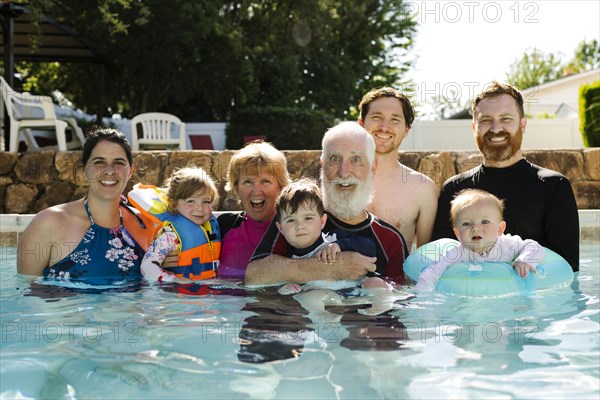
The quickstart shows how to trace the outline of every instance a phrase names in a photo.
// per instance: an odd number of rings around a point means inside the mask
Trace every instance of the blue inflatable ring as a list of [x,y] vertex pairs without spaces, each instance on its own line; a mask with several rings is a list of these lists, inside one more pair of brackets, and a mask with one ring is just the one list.
[[[535,290],[558,288],[569,286],[573,280],[574,274],[571,267],[563,257],[549,249],[545,247],[545,257],[537,267],[538,275],[530,273],[526,279],[519,277],[510,264],[502,262],[476,262],[455,264],[447,268],[438,283],[435,290],[441,293],[470,296],[494,296],[518,293],[527,294],[535,293]],[[407,277],[416,282],[421,272],[431,264],[438,261],[441,254],[453,247],[458,245],[458,241],[451,239],[440,239],[420,247],[408,256],[404,264],[404,272]]]

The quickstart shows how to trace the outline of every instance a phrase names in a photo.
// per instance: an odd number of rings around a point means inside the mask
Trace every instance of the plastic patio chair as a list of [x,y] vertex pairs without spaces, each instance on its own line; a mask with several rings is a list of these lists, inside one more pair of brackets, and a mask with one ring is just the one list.
[[[186,150],[186,141],[185,124],[180,119],[173,115],[165,113],[143,113],[134,117],[131,121],[132,149],[136,152],[144,148],[153,149],[178,148],[181,150]],[[174,130],[178,131],[178,137],[173,137],[172,133]],[[142,130],[137,130],[139,124]]]
[[[28,150],[40,150],[41,148],[34,133],[39,132],[41,137],[49,137],[40,132],[54,130],[57,145],[48,148],[56,148],[61,151],[83,146],[84,137],[81,129],[73,118],[61,119],[57,118],[51,97],[45,96],[40,96],[23,93],[15,92],[1,76],[0,79],[0,90],[2,94],[2,101],[6,107],[8,117],[10,121],[10,137],[7,151],[18,152],[19,135],[23,134]],[[65,131],[69,126],[73,132],[71,140],[67,143]]]

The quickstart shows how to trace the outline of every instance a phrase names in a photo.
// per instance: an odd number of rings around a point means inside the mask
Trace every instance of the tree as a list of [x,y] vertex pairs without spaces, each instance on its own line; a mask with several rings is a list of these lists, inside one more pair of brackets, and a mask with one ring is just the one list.
[[545,53],[535,48],[531,48],[524,53],[521,59],[517,59],[511,64],[509,73],[507,75],[507,81],[522,90],[558,79],[562,76],[562,69],[560,57],[552,53]]
[[573,59],[569,62],[565,68],[566,74],[573,74],[600,68],[600,44],[596,38],[588,42],[584,40],[580,42],[575,51]]
[[[110,111],[130,116],[147,111],[163,111],[173,113],[188,121],[226,120],[236,108],[251,106],[274,106],[319,109],[342,118],[366,90],[385,84],[398,84],[409,65],[404,59],[412,44],[415,21],[404,13],[403,0],[211,0],[84,0],[76,2],[68,0],[31,0],[29,6],[47,13],[85,37],[105,60],[104,97]],[[48,66],[24,64],[19,66],[29,79],[35,79],[38,90],[54,88],[61,90],[79,107],[93,112],[102,81],[99,68],[78,64],[61,64],[55,74],[44,73]]]
[[597,39],[593,39],[588,42],[584,40],[579,43],[574,52],[573,58],[567,63],[563,63],[560,56],[552,53],[544,53],[536,48],[528,49],[521,58],[514,61],[507,76],[507,80],[522,90],[538,85],[559,79],[562,77],[594,69],[600,68],[600,45]]

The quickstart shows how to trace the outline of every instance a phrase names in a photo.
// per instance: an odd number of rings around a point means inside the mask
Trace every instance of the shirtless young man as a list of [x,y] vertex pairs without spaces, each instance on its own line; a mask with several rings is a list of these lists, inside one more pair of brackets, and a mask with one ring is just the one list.
[[437,208],[438,191],[434,182],[428,177],[398,162],[398,148],[409,132],[414,118],[414,110],[408,98],[396,89],[389,87],[385,87],[369,91],[363,97],[359,105],[360,116],[358,121],[374,138],[376,146],[377,171],[375,177],[373,198],[367,210],[400,230],[410,250],[413,241],[420,246],[430,241]]

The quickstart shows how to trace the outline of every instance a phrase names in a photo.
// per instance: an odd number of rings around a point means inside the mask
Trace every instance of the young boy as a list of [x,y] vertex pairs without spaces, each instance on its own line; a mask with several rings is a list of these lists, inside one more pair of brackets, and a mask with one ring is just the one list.
[[[342,251],[355,251],[367,256],[376,256],[376,250],[375,245],[371,239],[358,236],[343,230],[336,230],[325,235],[321,231],[327,219],[319,189],[315,182],[309,179],[301,179],[286,186],[280,193],[276,202],[276,212],[275,219],[277,228],[286,239],[291,248],[288,257],[295,258],[304,258],[313,257],[327,264],[336,262],[338,253]],[[363,287],[379,287],[388,288],[387,283],[379,278],[371,277],[363,282]],[[280,288],[280,293],[285,294],[297,293],[301,290],[301,286],[297,284],[289,284]]]
[[503,234],[507,224],[503,219],[504,204],[500,199],[485,191],[477,189],[467,189],[458,193],[456,197],[452,200],[450,213],[454,232],[460,242],[458,246],[450,249],[440,256],[440,260],[426,268],[421,274],[415,288],[419,291],[432,291],[448,266],[462,262],[482,261],[495,262],[510,262],[519,276],[526,278],[530,270],[537,274],[536,267],[542,260],[544,256],[544,248],[535,241],[529,239],[523,240],[518,235]]

